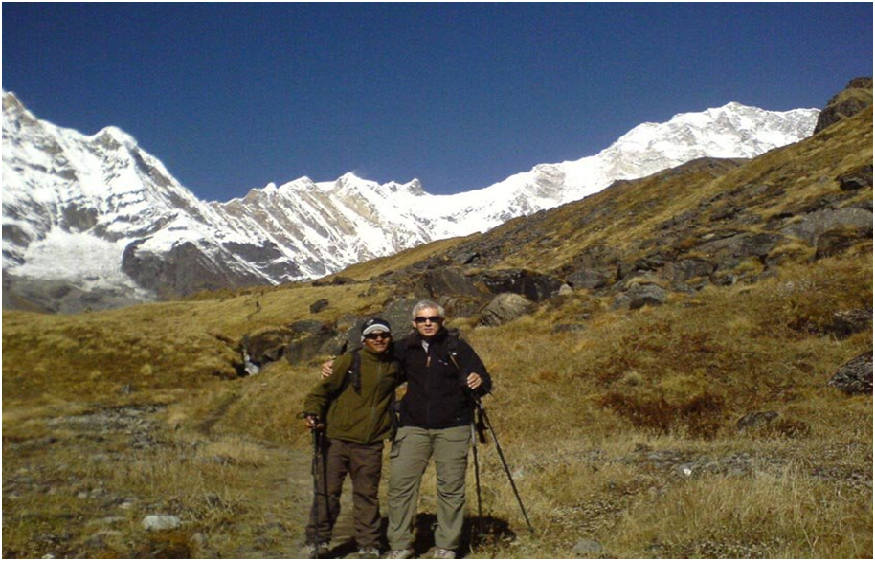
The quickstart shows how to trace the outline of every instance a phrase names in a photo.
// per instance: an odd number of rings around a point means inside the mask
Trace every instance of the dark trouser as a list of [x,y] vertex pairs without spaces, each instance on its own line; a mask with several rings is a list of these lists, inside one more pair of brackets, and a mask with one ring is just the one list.
[[356,541],[359,548],[378,547],[380,528],[380,514],[378,493],[382,467],[383,442],[367,445],[352,443],[334,439],[328,439],[325,452],[319,456],[317,462],[317,490],[306,531],[307,543],[329,542],[333,528],[340,513],[340,499],[345,478],[349,473],[352,483],[354,528]]

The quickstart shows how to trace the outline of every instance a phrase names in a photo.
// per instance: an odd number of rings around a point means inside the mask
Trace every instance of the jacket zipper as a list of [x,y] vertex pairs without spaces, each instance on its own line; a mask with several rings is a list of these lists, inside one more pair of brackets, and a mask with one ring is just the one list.
[[375,382],[374,390],[371,397],[370,416],[370,421],[367,441],[369,443],[373,440],[375,429],[376,406],[375,402],[377,398],[377,391],[382,375],[382,362],[377,362],[377,374]]

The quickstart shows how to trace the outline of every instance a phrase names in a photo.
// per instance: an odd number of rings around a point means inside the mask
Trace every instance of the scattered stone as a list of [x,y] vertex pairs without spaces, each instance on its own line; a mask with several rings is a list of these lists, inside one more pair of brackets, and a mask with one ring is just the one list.
[[757,412],[752,412],[745,415],[736,423],[736,427],[741,431],[770,424],[779,417],[779,413],[773,411]]
[[203,533],[196,533],[191,536],[190,541],[196,548],[201,549],[205,549],[208,545],[208,541],[206,537]]
[[849,361],[835,372],[828,383],[829,386],[836,388],[848,394],[873,394],[873,380],[872,349]]
[[174,530],[180,528],[182,524],[181,520],[177,516],[163,515],[149,515],[143,518],[142,523],[143,528],[147,531],[161,531]]
[[603,553],[604,551],[602,544],[595,540],[591,539],[580,539],[575,545],[572,551],[573,555],[577,558],[584,557],[597,556]]
[[136,503],[136,499],[130,498],[124,498],[119,506],[122,510],[128,510],[134,507]]
[[856,309],[834,313],[832,324],[827,329],[827,331],[841,338],[864,332],[871,329],[873,314],[872,310]]
[[554,333],[577,333],[585,331],[587,329],[586,325],[580,324],[557,324],[552,327],[551,332]]
[[309,308],[311,314],[316,314],[322,311],[329,306],[329,302],[327,299],[319,299],[311,304]]
[[695,462],[691,462],[689,463],[685,463],[678,466],[676,470],[677,474],[683,477],[690,477],[693,475],[694,471],[697,466]]
[[614,309],[623,309],[636,310],[646,306],[658,306],[664,303],[668,295],[668,291],[655,284],[641,284],[633,283],[631,289],[615,298]]

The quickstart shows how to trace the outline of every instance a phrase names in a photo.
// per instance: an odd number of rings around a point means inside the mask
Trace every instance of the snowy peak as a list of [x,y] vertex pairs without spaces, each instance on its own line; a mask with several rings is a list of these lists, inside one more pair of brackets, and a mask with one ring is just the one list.
[[485,188],[451,195],[430,195],[418,179],[381,184],[348,172],[333,181],[317,182],[305,176],[279,185],[272,183],[227,202],[202,202],[178,182],[158,159],[141,149],[135,138],[112,125],[89,137],[35,118],[12,93],[3,92],[3,278],[67,282],[83,291],[107,291],[133,299],[186,294],[202,289],[276,283],[323,276],[360,261],[391,254],[415,245],[489,229],[510,219],[573,201],[605,188],[617,180],[641,177],[702,157],[751,157],[811,135],[819,113],[815,110],[771,112],[735,103],[697,113],[681,114],[664,123],[644,123],[625,134],[603,152],[574,161],[541,164]]

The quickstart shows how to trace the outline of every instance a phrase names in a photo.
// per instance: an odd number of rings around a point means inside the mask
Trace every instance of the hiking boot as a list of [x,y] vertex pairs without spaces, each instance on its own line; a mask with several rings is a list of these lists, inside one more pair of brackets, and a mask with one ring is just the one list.
[[434,555],[434,559],[455,559],[456,555],[454,551],[440,548],[437,548]]
[[386,557],[388,559],[409,559],[414,557],[414,551],[410,549],[403,549],[401,550],[393,550],[388,553]]
[[357,550],[356,558],[361,559],[379,559],[381,558],[379,550],[373,547],[364,547]]
[[309,543],[304,545],[300,553],[302,559],[316,559],[326,557],[329,551],[328,543],[310,544]]

